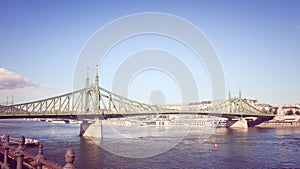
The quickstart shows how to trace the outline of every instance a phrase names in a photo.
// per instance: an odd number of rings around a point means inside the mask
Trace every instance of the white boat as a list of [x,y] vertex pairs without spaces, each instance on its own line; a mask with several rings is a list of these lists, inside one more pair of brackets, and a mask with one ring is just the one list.
[[226,125],[227,119],[217,118],[207,118],[183,117],[179,117],[164,115],[155,115],[157,116],[153,116],[141,118],[114,119],[105,120],[106,123],[111,125],[126,126],[153,127],[157,127],[186,126],[190,126],[211,127],[226,127]]
[[25,137],[25,145],[28,146],[38,146],[39,145],[39,141],[35,139],[29,139],[31,138],[27,139]]
[[70,122],[70,120],[66,119],[50,119],[52,118],[48,119],[50,118],[46,119],[46,122],[58,124],[69,124]]
[[170,120],[155,120],[153,121],[145,121],[140,124],[141,127],[146,126],[157,126],[155,127],[169,126]]
[[[29,147],[33,146],[37,146],[39,145],[39,141],[35,139],[27,138],[25,138],[25,146]],[[19,139],[20,138],[16,138],[10,137],[10,144],[13,145],[18,145]],[[4,137],[5,136],[0,136],[0,142],[3,143],[5,142]]]
[[69,120],[70,124],[81,124],[82,122],[83,121],[75,120],[70,120],[70,122]]

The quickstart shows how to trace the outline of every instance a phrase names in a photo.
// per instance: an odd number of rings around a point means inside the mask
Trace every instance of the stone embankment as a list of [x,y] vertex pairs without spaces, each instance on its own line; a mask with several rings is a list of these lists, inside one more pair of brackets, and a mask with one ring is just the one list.
[[256,127],[267,128],[287,128],[296,127],[300,127],[300,122],[298,121],[286,122],[288,121],[269,121],[262,123],[256,126]]

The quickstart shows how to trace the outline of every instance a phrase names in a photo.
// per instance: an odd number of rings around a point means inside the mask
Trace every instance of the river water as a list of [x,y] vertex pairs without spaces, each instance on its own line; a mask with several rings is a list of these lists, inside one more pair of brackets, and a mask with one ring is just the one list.
[[[0,120],[0,135],[4,134],[8,134],[12,137],[18,137],[21,135],[30,138],[38,139],[44,146],[44,155],[48,160],[64,165],[64,155],[66,148],[71,147],[75,150],[76,156],[74,164],[79,169],[121,168],[300,168],[300,128],[282,128],[278,129],[264,128],[234,129],[218,128],[209,138],[199,141],[199,136],[190,134],[173,148],[166,152],[158,155],[145,158],[129,158],[120,156],[109,152],[103,149],[99,146],[91,139],[78,136],[79,128],[79,124],[53,124],[45,122],[18,120]],[[29,148],[30,152],[36,153],[37,148]],[[114,141],[112,138],[102,139],[107,142]],[[129,144],[129,149],[137,148]],[[216,143],[218,147],[213,147]]]

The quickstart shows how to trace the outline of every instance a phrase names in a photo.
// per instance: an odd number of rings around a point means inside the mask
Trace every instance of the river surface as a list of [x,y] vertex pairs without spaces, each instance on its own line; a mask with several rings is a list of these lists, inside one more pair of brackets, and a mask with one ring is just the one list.
[[[44,146],[44,154],[47,159],[62,165],[64,164],[64,155],[66,148],[70,147],[75,150],[76,156],[74,164],[79,169],[123,168],[300,168],[300,128],[284,128],[278,129],[260,128],[238,129],[232,129],[218,128],[211,136],[204,140],[199,139],[198,135],[190,134],[173,148],[161,154],[145,158],[133,158],[123,157],[109,152],[103,149],[95,143],[92,139],[88,138],[79,137],[79,124],[53,124],[45,122],[18,120],[0,120],[0,135],[8,134],[12,137],[18,137],[21,135],[30,138],[38,139]],[[126,151],[137,148],[131,144],[126,144],[126,138],[123,145],[113,145],[116,149],[124,147],[124,143],[128,146]],[[114,138],[104,138],[105,143],[113,142]],[[36,152],[38,148],[29,148],[29,152]],[[156,144],[168,144],[164,142],[161,143],[158,139]],[[218,147],[213,147],[216,143]]]

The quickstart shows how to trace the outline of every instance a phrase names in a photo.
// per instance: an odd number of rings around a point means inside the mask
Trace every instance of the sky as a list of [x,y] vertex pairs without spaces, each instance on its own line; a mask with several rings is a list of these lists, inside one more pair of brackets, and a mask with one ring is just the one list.
[[[230,87],[233,96],[237,96],[240,87],[244,97],[275,105],[300,103],[300,10],[300,1],[295,0],[285,1],[274,0],[270,1],[181,1],[135,1],[131,0],[117,1],[41,1],[16,1],[0,1],[0,104],[5,104],[8,96],[10,103],[12,95],[15,103],[25,102],[54,96],[72,91],[74,86],[73,82],[77,61],[85,45],[95,32],[118,18],[138,13],[149,12],[155,12],[166,13],[183,19],[191,23],[199,29],[211,43],[218,55],[224,73],[226,93]],[[99,64],[100,86],[112,90],[115,74],[122,63],[125,63],[126,59],[144,49],[160,49],[175,55],[191,71],[198,89],[199,100],[208,100],[212,98],[211,83],[205,65],[195,58],[194,54],[184,45],[173,39],[156,35],[145,35],[132,37],[118,44],[108,53],[103,61],[95,64]],[[172,74],[158,69],[148,69],[142,72],[137,72],[132,78],[128,87],[128,97],[143,102],[151,102],[151,98],[157,97],[167,103],[180,102],[182,95],[179,83]],[[90,68],[90,76],[94,74],[96,68]]]

